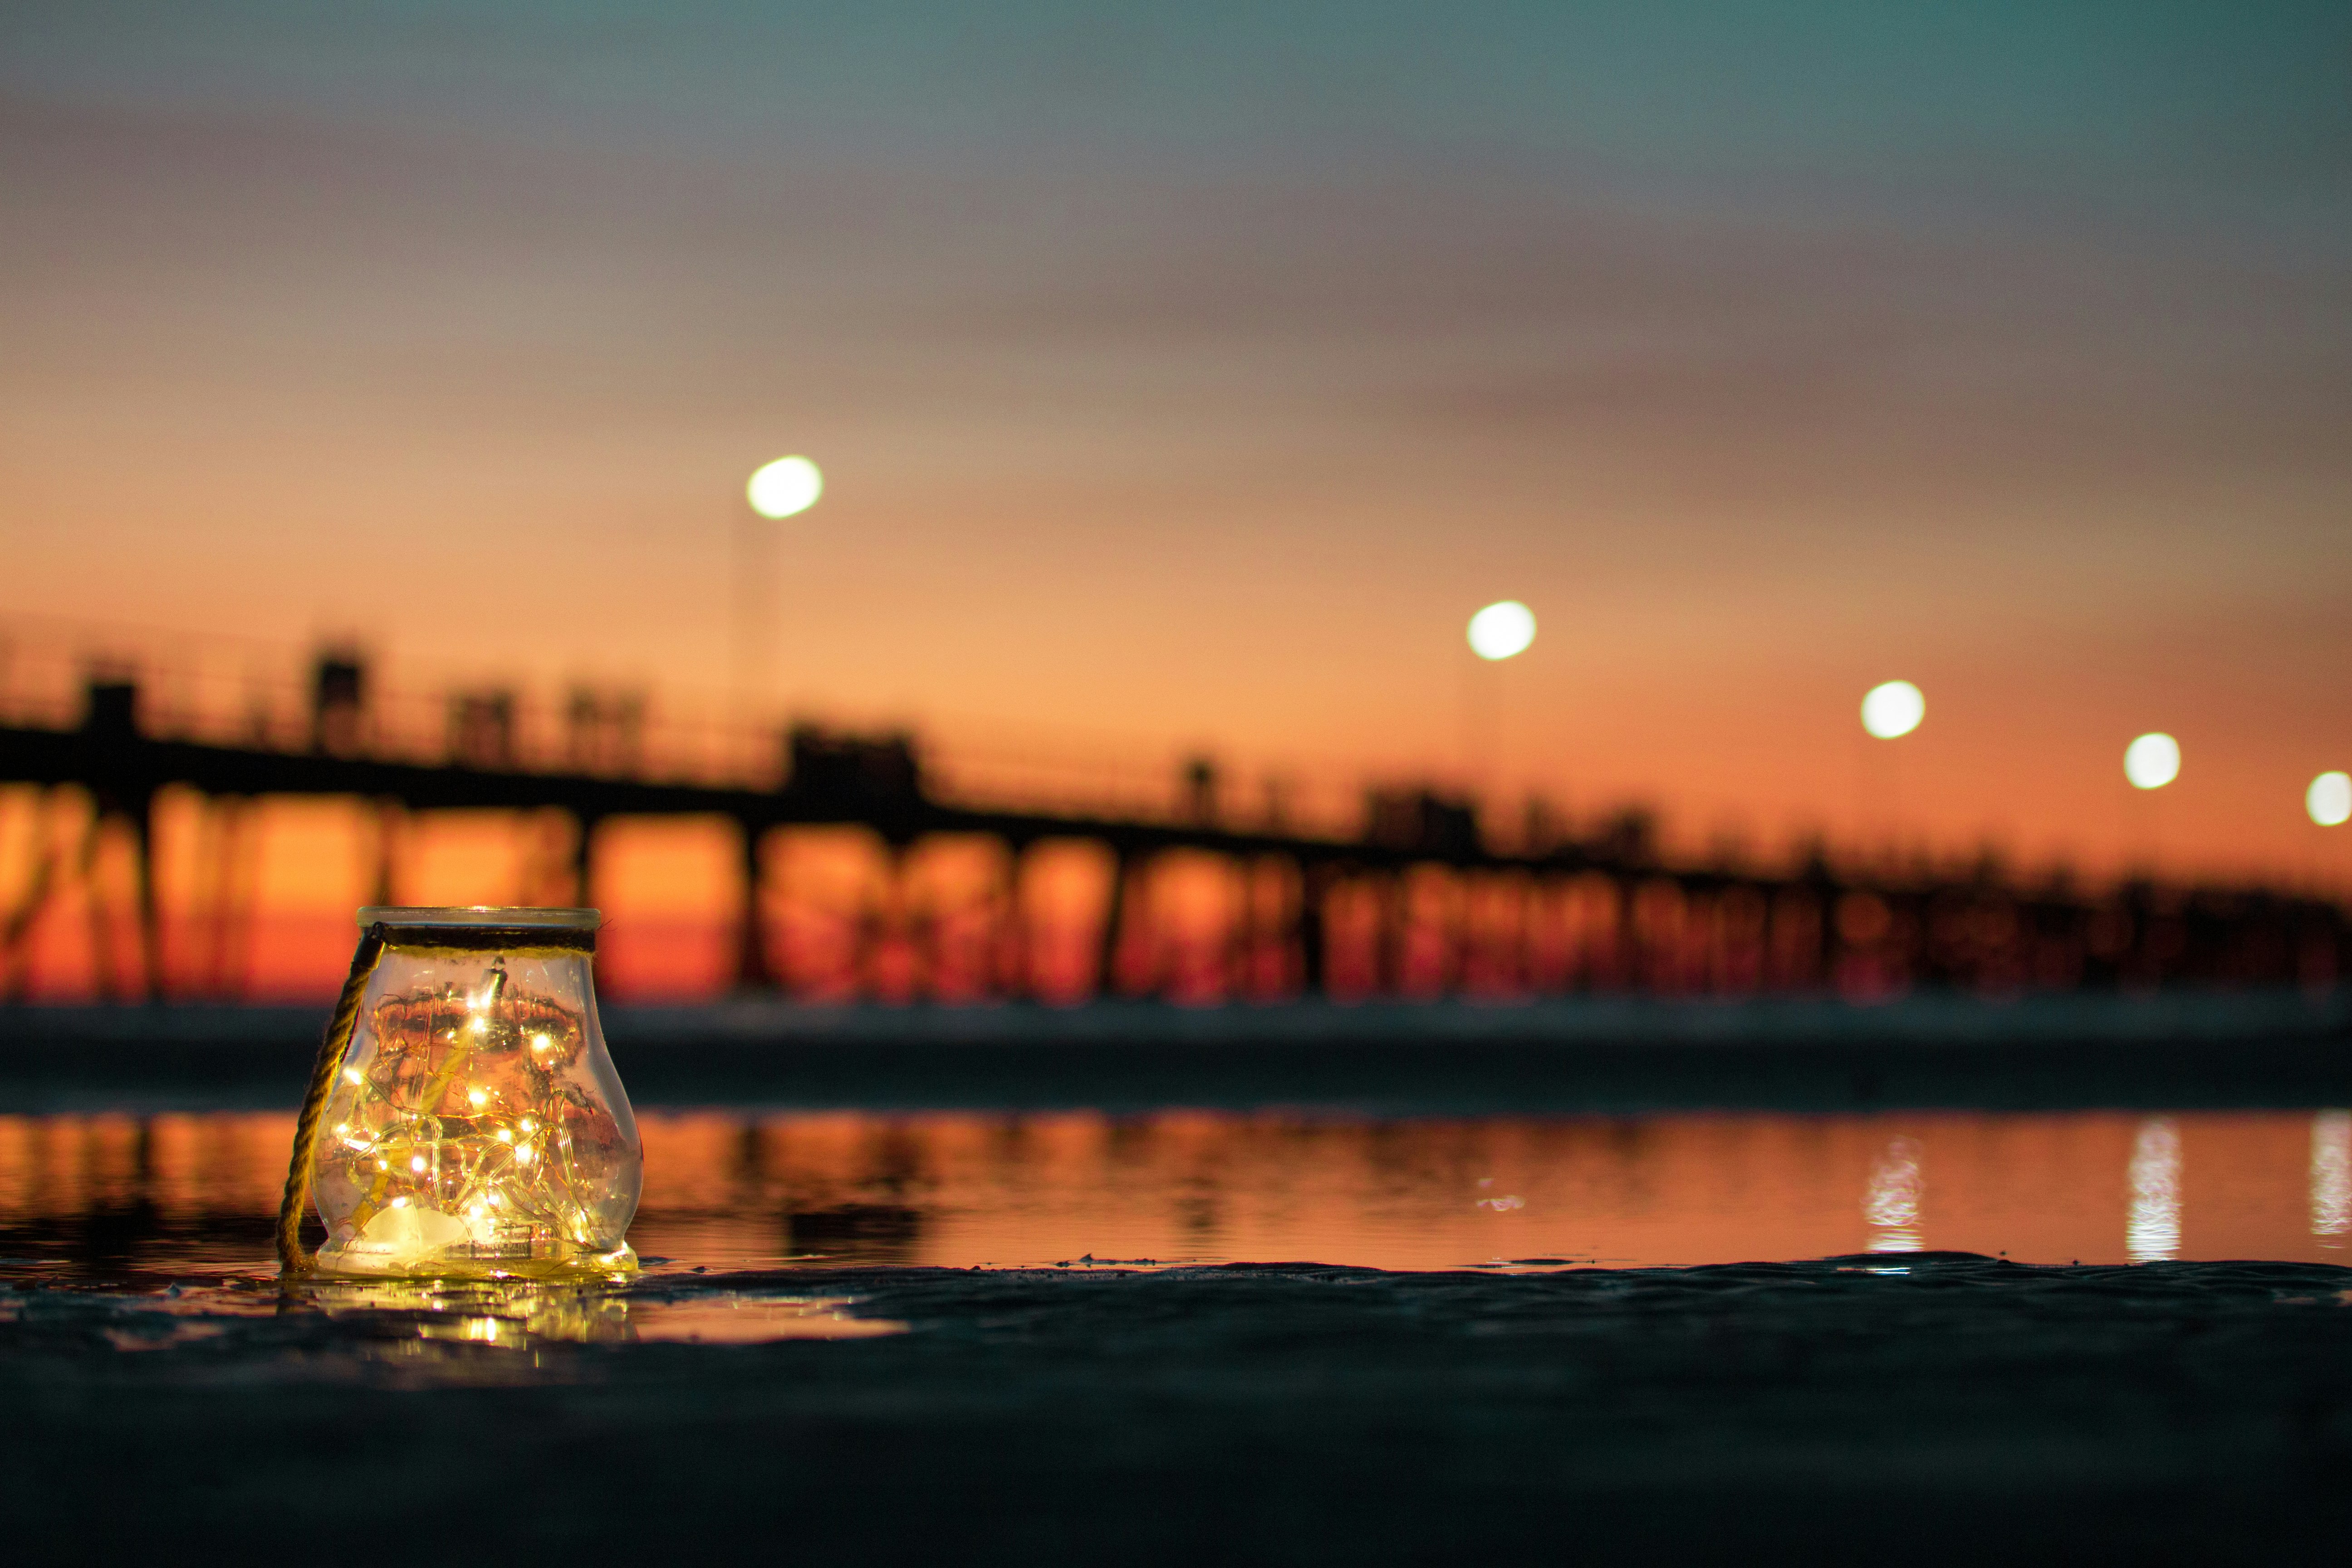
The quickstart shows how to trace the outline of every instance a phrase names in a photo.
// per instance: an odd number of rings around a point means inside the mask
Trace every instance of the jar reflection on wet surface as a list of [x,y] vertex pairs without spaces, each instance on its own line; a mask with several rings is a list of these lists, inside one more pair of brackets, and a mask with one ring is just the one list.
[[[1309,1260],[1399,1269],[1442,1269],[1539,1259],[1590,1266],[1680,1265],[1923,1250],[1969,1251],[2041,1263],[2243,1258],[2343,1262],[2352,1226],[2352,1114],[2315,1112],[1796,1115],[1748,1113],[1382,1120],[1266,1112],[772,1112],[649,1110],[642,1114],[647,1185],[630,1240],[676,1268],[745,1269],[792,1261],[1009,1267],[1061,1263]],[[265,1268],[291,1117],[263,1113],[0,1117],[0,1258],[12,1271],[79,1274]]]

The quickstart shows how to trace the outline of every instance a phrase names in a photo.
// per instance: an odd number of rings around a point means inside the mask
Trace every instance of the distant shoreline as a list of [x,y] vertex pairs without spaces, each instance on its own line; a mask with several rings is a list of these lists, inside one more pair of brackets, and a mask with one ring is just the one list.
[[[1330,1001],[1319,998],[1197,1005],[1128,998],[1060,1005],[1027,1001],[951,1003],[807,1002],[765,995],[692,1002],[606,1004],[599,1009],[608,1036],[656,1035],[666,1042],[935,1040],[944,1043],[1158,1039],[1231,1041],[1424,1037],[1433,1040],[1770,1040],[1837,1038],[1900,1041],[2315,1038],[2352,1032],[2352,985],[2315,991],[2299,989],[2173,990],[2139,994],[2076,992],[2000,997],[1925,990],[1871,1004],[1822,995],[1680,996],[1586,994],[1538,998]],[[229,1043],[312,1039],[331,999],[308,1003],[222,1003],[173,1000],[157,1003],[0,1004],[0,1051],[17,1042],[173,1040]]]
[[[1370,1116],[1706,1109],[2312,1107],[2352,1103],[2352,992],[2327,992],[2170,993],[2147,996],[2032,996],[2011,1002],[1923,994],[1869,1007],[1822,998],[1685,999],[1577,997],[1523,1003],[1292,1003],[1197,1008],[1126,1000],[1077,1005],[819,1005],[769,999],[604,1008],[604,1026],[628,1090],[638,1103],[932,1108],[1302,1108]],[[303,1082],[323,1006],[166,1004],[0,1007],[0,1111],[289,1107]]]

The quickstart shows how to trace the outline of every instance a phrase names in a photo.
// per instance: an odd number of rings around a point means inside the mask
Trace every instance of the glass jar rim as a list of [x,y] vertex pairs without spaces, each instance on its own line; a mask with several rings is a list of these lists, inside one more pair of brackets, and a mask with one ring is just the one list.
[[362,929],[378,923],[392,929],[521,928],[556,930],[594,930],[601,925],[601,911],[592,908],[509,907],[493,906],[366,906],[356,910],[357,922]]

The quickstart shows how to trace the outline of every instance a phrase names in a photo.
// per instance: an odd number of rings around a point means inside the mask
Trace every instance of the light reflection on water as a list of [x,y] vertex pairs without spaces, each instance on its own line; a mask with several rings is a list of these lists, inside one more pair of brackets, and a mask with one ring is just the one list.
[[2315,1116],[2312,1122],[2310,1179],[2310,1230],[2315,1237],[2342,1237],[2352,1226],[2352,1113],[2331,1110]]
[[1920,1210],[1923,1183],[1919,1141],[1905,1134],[1892,1139],[1872,1175],[1864,1201],[1864,1216],[1872,1228],[1867,1249],[1872,1252],[1914,1252],[1921,1249]]
[[646,1342],[744,1344],[798,1339],[834,1340],[881,1337],[907,1331],[900,1321],[857,1317],[853,1298],[719,1289],[677,1300],[631,1293],[609,1285],[468,1280],[465,1281],[313,1282],[299,1289],[300,1303],[332,1317],[404,1314],[418,1341],[520,1350],[555,1342],[583,1343]]
[[2179,1127],[2173,1119],[2160,1116],[2142,1122],[2137,1132],[2129,1168],[2130,1203],[2126,1230],[2126,1254],[2134,1263],[2175,1259],[2180,1255],[2182,1228],[2182,1151]]
[[[563,1282],[523,1279],[309,1280],[284,1290],[269,1279],[242,1273],[213,1282],[131,1295],[96,1295],[115,1309],[100,1335],[116,1351],[162,1350],[224,1334],[225,1320],[282,1317],[289,1311],[353,1320],[373,1331],[355,1342],[362,1358],[412,1363],[436,1346],[451,1345],[530,1352],[551,1343],[633,1343],[751,1344],[789,1340],[841,1340],[885,1337],[908,1331],[906,1321],[858,1315],[856,1297],[723,1287],[685,1289],[656,1280],[648,1289],[609,1280]],[[15,1302],[0,1300],[0,1321],[16,1321]]]
[[[1307,1260],[1417,1270],[1532,1260],[1613,1265],[1674,1265],[1931,1249],[1970,1251],[2037,1262],[2256,1258],[2342,1261],[2352,1224],[2352,1116],[2345,1112],[1796,1115],[1734,1113],[1391,1120],[1171,1110],[1148,1114],[646,1111],[646,1195],[630,1238],[657,1273],[765,1268],[797,1262],[1006,1266]],[[269,1231],[292,1122],[283,1115],[0,1117],[0,1269],[93,1277],[270,1268]],[[793,1330],[716,1318],[680,1335]]]

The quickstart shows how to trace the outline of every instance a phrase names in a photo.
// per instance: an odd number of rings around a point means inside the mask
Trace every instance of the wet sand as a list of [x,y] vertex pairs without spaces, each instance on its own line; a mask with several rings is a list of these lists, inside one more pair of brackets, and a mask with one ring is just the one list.
[[[2295,1263],[2034,1268],[1950,1254],[1663,1270],[1401,1274],[1287,1265],[1153,1271],[867,1269],[649,1277],[591,1310],[482,1329],[460,1305],[325,1309],[214,1281],[171,1296],[157,1277],[68,1290],[20,1276],[0,1298],[0,1391],[11,1439],[0,1494],[18,1561],[189,1561],[293,1554],[469,1558],[523,1551],[814,1561],[1444,1562],[1507,1551],[1549,1560],[2250,1562],[2340,1551],[2352,1505],[2352,1271]],[[872,1329],[865,1336],[690,1343],[663,1327],[812,1295]]]
[[[179,1123],[142,1135],[135,1116],[176,1107],[283,1111],[299,1088],[316,1010],[0,1010],[0,1112],[111,1117],[72,1145],[79,1207],[39,1192],[0,1271],[0,1513],[13,1560],[102,1563],[303,1556],[541,1563],[565,1550],[602,1559],[1444,1563],[1507,1554],[1538,1561],[2248,1563],[2339,1557],[2352,1530],[2352,1271],[2306,1261],[2039,1267],[1946,1253],[1667,1268],[1564,1268],[1548,1254],[1510,1268],[1403,1273],[1307,1264],[961,1269],[871,1265],[693,1274],[685,1257],[620,1289],[555,1300],[292,1296],[236,1267],[135,1263],[137,1239],[166,1235],[192,1258],[262,1256],[269,1173],[248,1204],[181,1192]],[[2311,1111],[2347,1103],[2352,1075],[2341,995],[2014,1008],[1922,998],[1890,1009],[1670,1007],[1176,1012],[720,1009],[613,1016],[614,1052],[640,1105],[985,1108],[1321,1105],[1403,1116],[1557,1114],[1641,1107],[2300,1108],[2276,1210],[2302,1227]],[[800,1217],[879,1214],[862,1164],[832,1185],[748,1156],[747,1122],[717,1120],[712,1172],[737,1172],[796,1248]],[[1926,1150],[1924,1231],[1932,1246],[1945,1194],[1974,1192],[1937,1130],[1874,1128],[1829,1183],[1860,1236],[1873,1164],[1901,1131]],[[2185,1119],[2174,1215],[2235,1201],[2195,1184],[2222,1167]],[[2125,1222],[2129,1138],[2086,1166]],[[891,1123],[881,1175],[903,1184],[928,1170]],[[119,1184],[89,1151],[121,1133],[136,1154]],[[1535,1186],[1502,1226],[1549,1213]],[[1133,1128],[1104,1133],[1131,1164]]]

